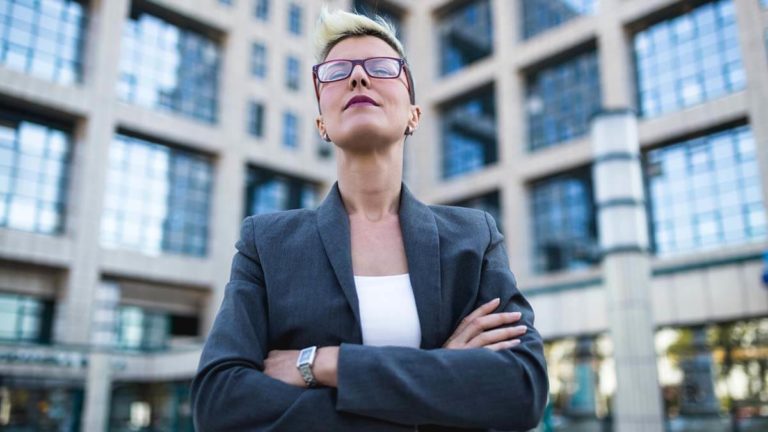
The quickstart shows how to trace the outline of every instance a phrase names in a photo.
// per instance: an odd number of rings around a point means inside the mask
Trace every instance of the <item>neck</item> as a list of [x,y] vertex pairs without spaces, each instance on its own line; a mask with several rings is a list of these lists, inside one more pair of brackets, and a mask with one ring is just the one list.
[[403,143],[368,153],[356,153],[346,152],[342,150],[337,152],[337,170],[339,190],[347,212],[351,217],[362,218],[369,222],[378,222],[390,216],[397,216],[399,211],[399,202],[401,190],[403,157]]

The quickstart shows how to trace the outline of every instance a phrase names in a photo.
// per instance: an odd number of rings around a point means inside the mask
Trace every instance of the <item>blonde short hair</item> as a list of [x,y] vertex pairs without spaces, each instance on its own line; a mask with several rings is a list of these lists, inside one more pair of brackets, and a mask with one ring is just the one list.
[[349,37],[358,36],[372,36],[380,38],[393,48],[401,58],[405,59],[405,53],[401,42],[397,39],[395,26],[383,17],[377,16],[373,19],[361,14],[347,12],[342,10],[329,11],[327,6],[323,6],[318,19],[314,37],[315,51],[315,56],[318,63],[323,62],[332,48],[340,41]]

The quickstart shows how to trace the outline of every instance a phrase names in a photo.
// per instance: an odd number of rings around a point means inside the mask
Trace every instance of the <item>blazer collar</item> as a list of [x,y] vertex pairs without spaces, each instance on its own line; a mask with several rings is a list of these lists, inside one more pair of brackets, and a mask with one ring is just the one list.
[[[440,306],[442,301],[439,240],[437,227],[433,213],[426,205],[415,198],[405,184],[401,183],[399,217],[411,282],[419,317],[422,337],[420,346],[427,349],[438,348],[444,343],[440,340],[441,330]],[[357,342],[362,344],[362,336],[359,306],[355,287],[351,256],[351,243],[349,219],[340,194],[337,181],[317,210],[317,226],[326,253],[341,287],[355,317]]]

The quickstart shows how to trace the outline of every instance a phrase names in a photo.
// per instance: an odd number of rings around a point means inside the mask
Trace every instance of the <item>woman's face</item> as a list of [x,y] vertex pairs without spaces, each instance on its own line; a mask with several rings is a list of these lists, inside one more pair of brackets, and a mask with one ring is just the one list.
[[[406,75],[407,71],[403,70],[398,78],[392,79],[370,78],[361,65],[355,65],[350,76],[344,80],[318,84],[319,100],[321,114],[317,119],[317,127],[322,136],[325,132],[335,144],[343,148],[362,150],[390,144],[402,140],[407,126],[413,129],[417,128],[420,112],[419,107],[410,104],[409,92]],[[325,61],[341,59],[353,60],[374,57],[400,57],[394,49],[381,39],[372,36],[348,37],[338,43],[330,50]],[[355,103],[347,106],[351,99],[357,96],[366,96],[375,103]]]

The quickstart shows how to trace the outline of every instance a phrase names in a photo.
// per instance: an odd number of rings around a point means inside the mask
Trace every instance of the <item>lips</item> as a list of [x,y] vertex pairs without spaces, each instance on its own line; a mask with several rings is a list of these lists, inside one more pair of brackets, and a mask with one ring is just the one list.
[[344,108],[345,110],[354,104],[368,103],[374,105],[374,106],[378,106],[378,105],[374,100],[369,97],[361,95],[359,95],[351,98],[347,103]]

